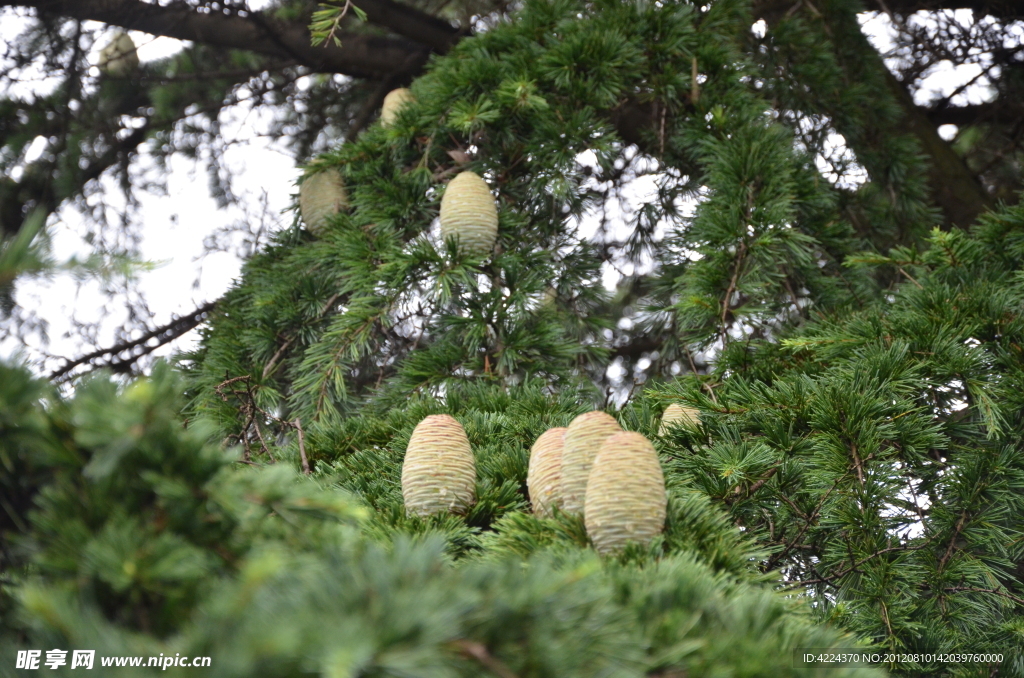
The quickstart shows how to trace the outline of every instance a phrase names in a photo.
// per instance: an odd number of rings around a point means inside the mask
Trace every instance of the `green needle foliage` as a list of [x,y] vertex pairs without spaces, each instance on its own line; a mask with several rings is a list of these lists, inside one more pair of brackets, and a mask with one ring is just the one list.
[[[5,657],[18,648],[92,648],[105,655],[210,655],[217,676],[673,676],[1020,676],[1024,666],[1024,208],[1008,207],[986,215],[969,231],[937,231],[913,140],[901,135],[886,88],[843,90],[850,69],[874,69],[850,1],[820,3],[834,31],[783,16],[770,42],[752,51],[747,5],[530,0],[511,21],[462,41],[410,87],[415,98],[386,129],[379,125],[317,160],[344,176],[350,205],[315,235],[297,223],[251,260],[208,324],[198,350],[130,385],[97,378],[60,397],[11,366],[0,380],[0,524],[4,537],[0,607]],[[637,341],[649,341],[647,384],[634,383],[615,415],[623,428],[655,440],[666,478],[669,517],[659,539],[602,560],[592,551],[580,516],[533,517],[526,485],[530,446],[545,431],[592,409],[610,409],[605,370]],[[477,464],[476,502],[465,515],[408,516],[401,501],[402,461],[414,428],[426,415],[452,414],[466,430]],[[496,195],[500,225],[494,253],[473,259],[438,237],[434,222],[447,180],[468,168],[486,179]],[[858,158],[870,177],[857,191],[837,188],[820,174],[806,122],[844,117],[866,137],[891,136],[884,150]],[[631,234],[622,242],[581,236],[581,221],[634,174],[655,174],[656,197],[626,220]],[[861,647],[908,656],[882,667],[796,667],[795,650]],[[700,409],[700,422],[659,430],[661,412],[672,402]],[[635,266],[613,294],[601,288],[604,261]],[[942,660],[945,653],[996,654],[1001,662]]]

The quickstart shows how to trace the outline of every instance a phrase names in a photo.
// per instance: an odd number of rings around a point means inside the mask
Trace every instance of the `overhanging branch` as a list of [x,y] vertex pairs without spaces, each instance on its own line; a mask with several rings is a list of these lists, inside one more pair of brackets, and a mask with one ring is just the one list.
[[123,342],[110,347],[97,350],[70,361],[49,375],[50,380],[65,381],[69,374],[79,366],[88,365],[91,370],[109,368],[117,372],[125,371],[142,357],[149,354],[193,329],[206,319],[215,306],[216,301],[206,303],[185,316],[179,317],[164,325],[156,328],[133,340]]
[[[81,20],[97,21],[159,36],[191,41],[217,47],[249,51],[285,59],[292,59],[317,72],[339,73],[374,79],[385,78],[406,63],[412,55],[420,55],[424,64],[431,46],[401,38],[349,33],[338,35],[343,46],[312,47],[306,25],[300,22],[286,22],[258,12],[245,16],[198,12],[186,4],[157,5],[135,0],[0,0],[0,6],[17,6],[34,8],[40,12]],[[406,32],[411,32],[415,17],[411,12],[388,12],[386,7],[375,15],[381,20],[392,20]],[[436,43],[440,32],[435,22],[422,21],[424,30]],[[382,8],[387,3],[377,2]]]

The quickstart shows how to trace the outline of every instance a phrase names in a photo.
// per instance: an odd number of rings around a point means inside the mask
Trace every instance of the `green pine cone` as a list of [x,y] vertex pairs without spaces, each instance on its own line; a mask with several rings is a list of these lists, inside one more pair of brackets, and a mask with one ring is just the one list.
[[442,414],[426,416],[415,428],[409,442],[402,467],[402,493],[407,513],[424,517],[445,512],[463,514],[475,502],[476,473],[475,462],[468,438],[461,424],[451,416]]
[[601,445],[608,436],[620,432],[621,428],[613,417],[602,411],[592,411],[576,417],[570,424],[565,432],[561,471],[560,492],[564,511],[578,514],[583,512],[586,487],[591,467]]
[[561,470],[564,440],[564,435],[567,429],[562,426],[546,430],[535,442],[531,449],[528,472],[527,483],[530,498],[535,514],[541,517],[550,517],[555,507],[562,508],[560,492]]
[[441,234],[443,238],[456,237],[461,252],[485,258],[492,250],[497,237],[498,217],[494,199],[486,182],[474,172],[466,171],[459,174],[449,182],[441,201],[440,214]]
[[398,88],[388,93],[383,100],[380,118],[381,124],[386,127],[391,125],[396,118],[400,109],[406,104],[416,100],[408,88]]
[[131,76],[139,66],[139,59],[135,43],[127,32],[119,31],[110,42],[100,52],[97,65],[102,73],[117,78],[125,78]]
[[628,543],[647,544],[663,530],[666,517],[667,501],[663,472],[654,447],[643,435],[633,432],[620,432],[605,439],[591,469],[586,490],[584,518],[588,535],[599,553],[608,554],[621,550]]
[[348,206],[348,200],[341,172],[336,168],[331,168],[306,176],[301,185],[299,201],[301,216],[307,227],[313,233],[320,233],[326,224],[327,218],[337,213]]
[[700,411],[695,408],[681,406],[676,403],[672,403],[666,409],[663,414],[659,431],[659,435],[663,435],[672,424],[679,424],[690,427],[698,427],[700,422],[699,417]]

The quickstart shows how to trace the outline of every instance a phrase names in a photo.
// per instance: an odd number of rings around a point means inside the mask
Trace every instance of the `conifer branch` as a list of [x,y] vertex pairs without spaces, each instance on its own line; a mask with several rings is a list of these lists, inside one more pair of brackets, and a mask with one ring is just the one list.
[[1011,600],[1017,604],[1024,606],[1024,599],[1017,597],[1005,592],[1001,588],[997,589],[986,589],[974,587],[966,587],[958,586],[956,587],[947,587],[942,590],[949,592],[974,592],[994,594]]
[[258,422],[255,417],[257,413],[285,428],[292,428],[296,430],[302,470],[306,474],[311,474],[311,469],[305,449],[305,435],[300,418],[290,421],[281,419],[256,404],[255,395],[252,389],[250,375],[243,375],[224,380],[213,389],[219,395],[224,402],[229,401],[225,392],[227,387],[237,383],[245,384],[245,390],[231,389],[230,394],[241,400],[240,410],[244,413],[247,419],[240,434],[234,437],[246,448],[245,460],[249,461],[250,453],[248,442],[250,431],[254,432],[261,444],[261,448],[273,463],[277,463],[264,439]]
[[733,491],[732,496],[724,498],[727,504],[731,504],[744,499],[750,498],[770,480],[781,468],[782,462],[779,462],[774,466],[760,479],[754,483],[744,492],[742,484],[736,486]]
[[[291,335],[285,342],[283,342],[264,367],[262,374],[262,379],[265,380],[272,375],[278,366],[278,362],[294,342],[298,335],[297,331]],[[322,319],[340,298],[341,294],[335,294],[326,301],[316,320]]]
[[[848,472],[837,479],[821,498],[810,515],[804,516],[805,522],[797,536],[787,544],[786,548],[782,552],[772,555],[765,566],[765,570],[770,571],[789,554],[796,545],[800,543],[804,535],[816,519],[829,496],[836,488],[838,485],[848,474]],[[799,516],[802,513],[789,498],[782,493],[777,493],[775,495],[787,503],[796,511]]]
[[930,538],[926,542],[916,546],[909,546],[889,547],[875,552],[852,564],[847,568],[831,575],[812,580],[804,580],[793,582],[786,582],[783,588],[793,588],[801,586],[830,583],[835,580],[843,577],[855,571],[864,564],[878,557],[887,553],[903,551],[904,552],[921,550],[930,544]]
[[[88,371],[104,368],[109,368],[121,373],[144,356],[169,343],[193,329],[205,320],[216,305],[217,301],[211,301],[201,306],[187,315],[176,318],[164,325],[149,331],[136,339],[122,342],[113,346],[96,350],[73,360],[69,360],[60,368],[50,374],[49,378],[60,383],[76,368],[87,363],[90,367]],[[111,357],[107,360],[99,360],[107,356]],[[125,353],[129,355],[118,358]],[[148,343],[155,340],[154,344]]]

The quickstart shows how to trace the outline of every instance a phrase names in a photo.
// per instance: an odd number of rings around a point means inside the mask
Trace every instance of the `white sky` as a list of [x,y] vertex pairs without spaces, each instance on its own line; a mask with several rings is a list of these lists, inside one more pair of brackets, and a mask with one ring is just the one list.
[[[140,274],[139,285],[154,314],[149,326],[159,326],[209,300],[219,297],[239,273],[241,261],[236,254],[218,251],[201,260],[204,238],[245,218],[254,219],[262,210],[257,203],[263,195],[275,228],[288,226],[292,215],[279,213],[290,205],[298,173],[291,158],[255,134],[261,122],[250,116],[225,125],[225,134],[242,142],[229,148],[225,160],[235,174],[234,191],[244,197],[252,216],[236,208],[218,209],[209,196],[204,166],[175,156],[167,173],[168,195],[159,196],[139,191],[143,224],[140,250],[143,258],[160,264],[153,270]],[[97,342],[104,347],[115,343],[114,329],[125,320],[123,309],[106,299],[95,281],[81,285],[65,274],[50,280],[18,280],[17,301],[49,322],[49,346],[35,338],[29,358],[37,360],[44,354],[76,357],[81,351],[70,322],[71,316],[83,321],[103,320]],[[85,224],[75,209],[63,209],[53,229],[54,253],[59,260],[90,254],[91,248],[83,239]],[[948,62],[926,75],[918,102],[949,93],[978,74],[982,66],[969,65],[955,69]],[[143,62],[163,57],[179,48],[179,42],[132,32]],[[655,177],[641,177],[626,192],[628,210],[637,208],[655,195]],[[892,47],[888,21],[883,15],[870,20],[865,14],[863,24],[882,53]],[[987,93],[983,81],[967,89],[954,103],[979,103]],[[155,355],[165,355],[195,344],[195,331],[161,349]],[[0,341],[0,359],[9,355],[17,348],[13,340]],[[605,284],[612,290],[619,275],[607,266]],[[0,23],[0,38],[18,29],[9,19],[6,26]],[[838,152],[844,151],[843,137],[834,134],[831,140]],[[118,190],[110,185],[107,200],[117,199]],[[956,131],[951,125],[939,131],[950,138]],[[254,9],[270,0],[249,0]],[[50,360],[46,365],[47,372],[59,364]],[[828,167],[822,159],[818,164],[827,175]],[[592,233],[597,224],[583,228]],[[145,157],[139,166],[150,166]]]

